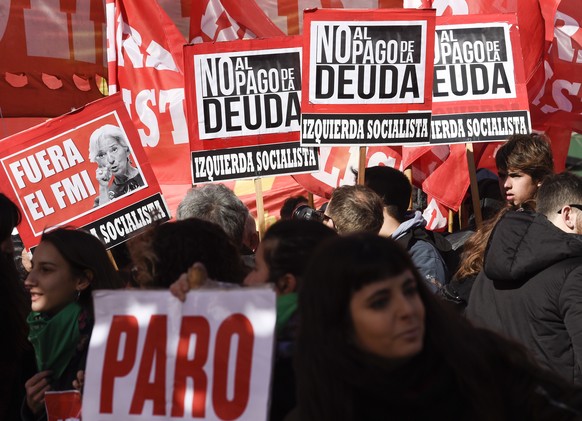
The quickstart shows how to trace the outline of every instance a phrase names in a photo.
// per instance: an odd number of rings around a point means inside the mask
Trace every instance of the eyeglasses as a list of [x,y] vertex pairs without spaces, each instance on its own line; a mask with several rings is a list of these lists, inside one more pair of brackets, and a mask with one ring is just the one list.
[[[569,207],[579,209],[577,210],[582,210],[582,204],[568,204]],[[562,209],[561,209],[556,213],[560,214],[562,213]]]

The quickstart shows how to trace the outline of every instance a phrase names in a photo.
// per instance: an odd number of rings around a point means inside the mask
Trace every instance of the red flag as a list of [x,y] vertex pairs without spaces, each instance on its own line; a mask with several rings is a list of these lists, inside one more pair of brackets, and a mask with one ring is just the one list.
[[0,1],[0,117],[3,123],[0,127],[0,137],[6,136],[3,125],[7,117],[55,117],[104,97],[99,88],[106,75],[103,44],[105,15],[102,0],[95,0],[56,2],[22,0]]
[[185,112],[182,46],[186,41],[174,24],[155,0],[107,0],[107,31],[110,93],[121,91],[126,106],[138,131],[152,167],[164,193],[169,185],[172,193],[166,199],[171,210],[175,210],[179,202],[175,192],[176,188],[182,191],[179,200],[191,185],[189,147]]
[[[359,166],[359,147],[320,147],[320,171],[312,174],[305,174],[295,175],[292,177],[308,191],[319,196],[330,198],[333,189],[339,186],[347,184],[355,184],[356,178],[353,170],[357,170]],[[376,146],[367,148],[366,157],[366,167],[382,165],[398,168],[401,166],[401,157],[399,147]]]
[[422,183],[422,188],[428,195],[433,197],[448,208],[458,211],[468,187],[470,183],[469,177],[468,166],[464,144],[450,145],[450,156]]
[[541,8],[546,24],[546,42],[543,61],[540,65],[539,71],[543,76],[543,81],[539,89],[530,88],[532,120],[536,129],[545,129],[552,126],[582,132],[582,12],[579,1],[573,0],[540,0]]
[[407,148],[403,147],[403,151],[402,168],[405,169],[411,166],[413,177],[413,184],[420,187],[422,184],[431,173],[446,160],[449,155],[449,145],[438,145],[440,146]]
[[261,8],[252,0],[239,1],[227,0],[199,0],[192,2],[190,28],[190,39],[192,43],[196,43],[212,41],[227,41],[239,39],[266,38],[285,35],[265,14]]
[[428,196],[427,200],[428,204],[426,209],[424,210],[423,215],[424,218],[427,222],[426,228],[430,230],[437,231],[443,231],[447,228],[448,222],[448,212],[447,208],[442,205],[432,197]]

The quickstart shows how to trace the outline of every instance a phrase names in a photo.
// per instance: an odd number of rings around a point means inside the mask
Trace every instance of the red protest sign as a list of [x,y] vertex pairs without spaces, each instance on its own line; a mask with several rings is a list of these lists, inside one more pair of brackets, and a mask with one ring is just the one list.
[[448,143],[504,140],[509,136],[515,134],[526,134],[531,132],[527,91],[516,16],[512,14],[480,15],[438,17],[436,31],[433,94],[433,115],[431,143]]
[[304,87],[302,97],[302,145],[359,145],[404,144],[428,142],[430,134],[430,120],[435,14],[433,10],[326,10],[306,11],[304,18],[304,49],[303,80],[308,82]]
[[168,213],[161,197],[159,187],[141,146],[138,136],[119,94],[91,103],[77,112],[54,119],[28,130],[0,141],[0,185],[3,191],[19,205],[24,217],[19,231],[27,248],[37,245],[44,230],[59,225],[84,226],[101,239],[110,247],[128,238],[134,232],[158,218],[168,220]]
[[202,290],[190,292],[184,303],[180,302],[167,291],[99,291],[95,293],[95,326],[91,340],[85,377],[83,420],[116,421],[143,419],[177,420],[183,419],[258,421],[267,419],[267,414],[275,319],[275,293],[267,289],[237,289],[228,291]]
[[302,85],[301,70],[301,37],[276,37],[262,40],[246,40],[190,45],[185,47],[186,100],[192,158],[193,183],[238,179],[272,175],[301,173],[318,170],[318,156],[313,149],[301,148],[299,144],[300,114],[300,101]]

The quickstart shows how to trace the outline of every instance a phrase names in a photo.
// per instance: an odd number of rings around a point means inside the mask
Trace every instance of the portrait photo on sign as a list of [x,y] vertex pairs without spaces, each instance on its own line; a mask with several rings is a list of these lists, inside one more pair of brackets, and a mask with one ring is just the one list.
[[111,124],[105,124],[94,131],[91,135],[89,141],[89,161],[96,164],[95,178],[99,186],[99,191],[94,203],[95,207],[100,206],[140,188],[145,186],[143,175],[133,157],[131,147],[126,135],[121,127]]

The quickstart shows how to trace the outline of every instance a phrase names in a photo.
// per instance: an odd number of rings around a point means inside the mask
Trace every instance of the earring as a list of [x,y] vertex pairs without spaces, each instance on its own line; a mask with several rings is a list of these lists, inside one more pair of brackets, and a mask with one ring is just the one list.
[[79,300],[81,292],[81,290],[77,290],[77,294],[76,301],[80,301]]

